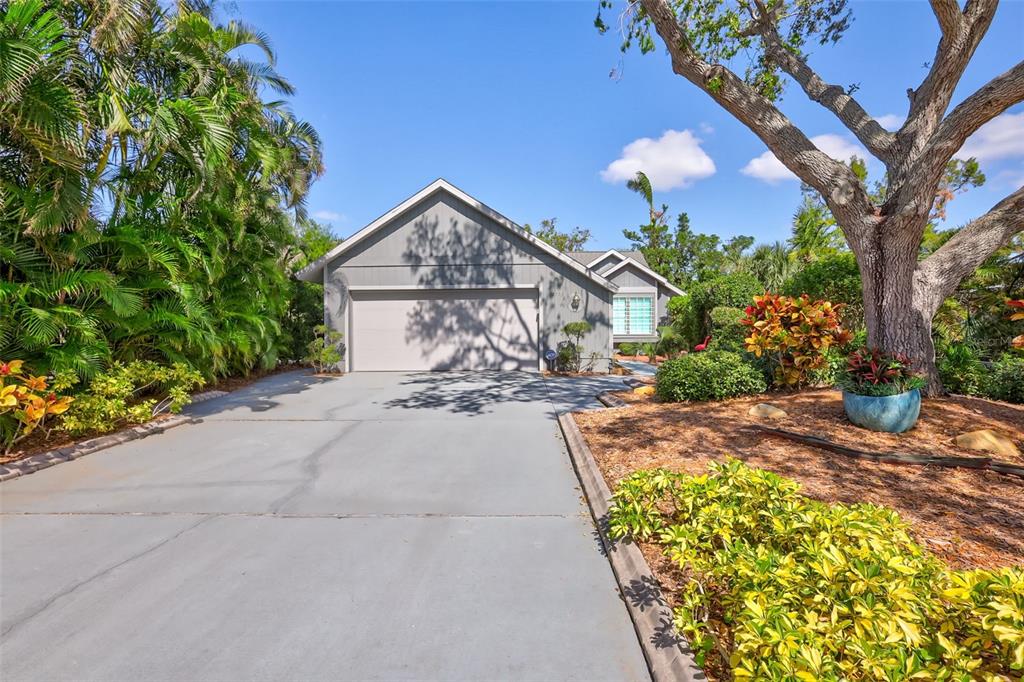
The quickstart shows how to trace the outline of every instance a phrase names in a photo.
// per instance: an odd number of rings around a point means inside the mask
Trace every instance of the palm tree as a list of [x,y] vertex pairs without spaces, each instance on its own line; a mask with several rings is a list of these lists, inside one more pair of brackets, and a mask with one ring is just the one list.
[[[238,23],[215,25],[205,2],[180,2],[171,8],[156,0],[73,0],[51,9],[39,0],[13,0],[0,20],[0,252],[0,357],[22,356],[42,366],[91,374],[113,358],[148,358],[188,362],[209,374],[239,371],[276,361],[280,326],[291,291],[283,261],[294,238],[291,221],[304,214],[305,195],[322,170],[320,140],[311,125],[295,118],[281,100],[263,101],[263,94],[288,97],[294,88],[274,70],[274,54],[265,35]],[[258,47],[265,60],[252,62],[239,56],[244,46]]]
[[794,253],[785,243],[778,241],[770,245],[764,244],[758,246],[750,257],[746,267],[750,273],[760,281],[767,291],[776,292],[780,290],[784,282],[800,269]]

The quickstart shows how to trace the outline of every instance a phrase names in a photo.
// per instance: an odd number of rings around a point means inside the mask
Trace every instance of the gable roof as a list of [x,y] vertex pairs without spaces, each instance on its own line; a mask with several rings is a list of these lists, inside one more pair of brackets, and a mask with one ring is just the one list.
[[603,259],[610,254],[614,254],[620,257],[620,260],[627,258],[631,259],[644,267],[649,267],[645,258],[641,252],[637,251],[628,251],[611,249],[604,251],[592,251],[588,250],[567,252],[567,255],[579,261],[585,265],[589,266]]
[[378,218],[338,245],[322,257],[299,272],[297,276],[301,281],[322,282],[323,270],[327,264],[353,247],[403,213],[436,192],[442,191],[470,206],[520,238],[532,244],[608,290],[616,291],[618,286],[586,267],[584,263],[561,252],[530,233],[503,215],[443,179],[437,179]]
[[665,278],[650,268],[639,263],[630,258],[627,258],[602,273],[607,277],[621,269],[628,266],[633,266],[638,268],[650,275],[670,291],[677,295],[685,295],[685,292],[670,282]]

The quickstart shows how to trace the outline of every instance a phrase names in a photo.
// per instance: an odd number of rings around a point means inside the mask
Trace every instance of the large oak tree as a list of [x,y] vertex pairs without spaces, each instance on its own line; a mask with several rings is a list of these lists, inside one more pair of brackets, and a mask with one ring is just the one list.
[[[674,72],[697,86],[757,135],[787,168],[822,195],[856,257],[862,275],[865,318],[870,345],[911,355],[930,376],[929,391],[941,391],[935,368],[931,321],[942,303],[989,256],[1024,228],[1024,186],[1015,190],[922,261],[918,250],[950,160],[977,129],[1024,98],[1024,60],[951,107],[954,91],[993,19],[999,0],[931,0],[930,4],[941,33],[928,73],[918,85],[907,90],[909,101],[906,122],[895,133],[884,129],[856,100],[851,89],[826,82],[809,64],[803,46],[812,40],[825,44],[837,42],[850,23],[845,0],[636,0],[628,4],[620,21],[625,40],[623,50],[636,44],[644,53],[655,49],[655,33],[668,51]],[[848,165],[824,153],[776,104],[786,77],[798,84],[807,97],[832,113],[886,169],[883,194],[873,198]],[[739,54],[754,55],[742,76],[733,70]],[[599,12],[597,27],[606,28]],[[613,6],[604,0],[602,10]]]

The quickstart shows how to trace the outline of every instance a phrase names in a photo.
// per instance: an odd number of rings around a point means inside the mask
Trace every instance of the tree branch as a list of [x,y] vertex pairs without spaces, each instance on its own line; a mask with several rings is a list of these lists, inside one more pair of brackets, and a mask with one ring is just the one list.
[[[910,111],[906,121],[898,134],[906,147],[920,147],[924,140],[929,138],[948,107],[954,91],[974,53],[993,20],[998,0],[969,0],[963,12],[959,11],[956,0],[932,0],[932,8],[943,32],[930,71],[917,89],[908,91],[911,101]],[[919,141],[918,145],[906,144],[911,137]]]
[[934,14],[944,35],[953,35],[963,29],[964,18],[959,6],[957,0],[929,0]]
[[772,59],[801,86],[808,97],[831,112],[852,132],[868,151],[888,165],[891,161],[895,149],[896,136],[882,127],[842,86],[826,83],[803,59],[784,47],[773,25],[762,22],[760,34],[765,42],[765,47]]
[[887,206],[902,206],[903,210],[922,214],[930,210],[935,197],[934,192],[950,159],[959,151],[968,138],[982,126],[1015,104],[1024,101],[1024,60],[1004,73],[994,78],[956,106],[924,144],[906,171],[898,190],[890,196]]
[[864,224],[876,211],[860,182],[847,165],[834,159],[817,148],[804,133],[769,100],[758,93],[728,68],[707,63],[692,50],[668,0],[640,0],[641,6],[665,44],[671,58],[673,70],[700,88],[759,137],[783,164],[803,181],[820,192],[838,220],[850,230]]
[[1024,101],[1024,61],[1021,61],[1009,70],[991,80],[956,106],[950,114],[941,122],[933,144],[929,146],[928,153],[948,154],[946,161],[954,155],[969,137],[983,125],[1002,113],[1015,104]]
[[962,280],[972,274],[989,256],[1008,242],[1015,234],[1024,231],[1024,187],[1021,187],[994,206],[988,213],[970,222],[940,248],[918,265],[915,279],[933,289],[936,299],[940,303],[953,292]]

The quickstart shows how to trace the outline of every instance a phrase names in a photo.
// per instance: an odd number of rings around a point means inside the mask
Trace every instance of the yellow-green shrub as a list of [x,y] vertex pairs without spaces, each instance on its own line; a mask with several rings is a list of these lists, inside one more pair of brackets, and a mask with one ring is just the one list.
[[[93,378],[85,389],[76,396],[71,408],[62,417],[60,428],[74,435],[92,432],[107,432],[128,424],[137,424],[146,422],[165,409],[176,413],[190,401],[190,391],[206,382],[198,372],[180,363],[168,366],[149,361],[133,361],[126,364],[114,363],[104,372]],[[75,382],[73,375],[64,375],[57,380],[64,388]]]
[[667,555],[692,577],[679,595],[674,624],[688,637],[702,665],[714,651],[723,655],[736,680],[843,680],[987,680],[1018,679],[1024,668],[1024,567],[988,571],[953,571],[914,542],[896,511],[868,504],[828,504],[800,496],[798,483],[735,461],[711,465],[711,473],[695,476],[660,470],[640,471],[623,480],[616,489],[609,525],[613,536],[658,541]]

